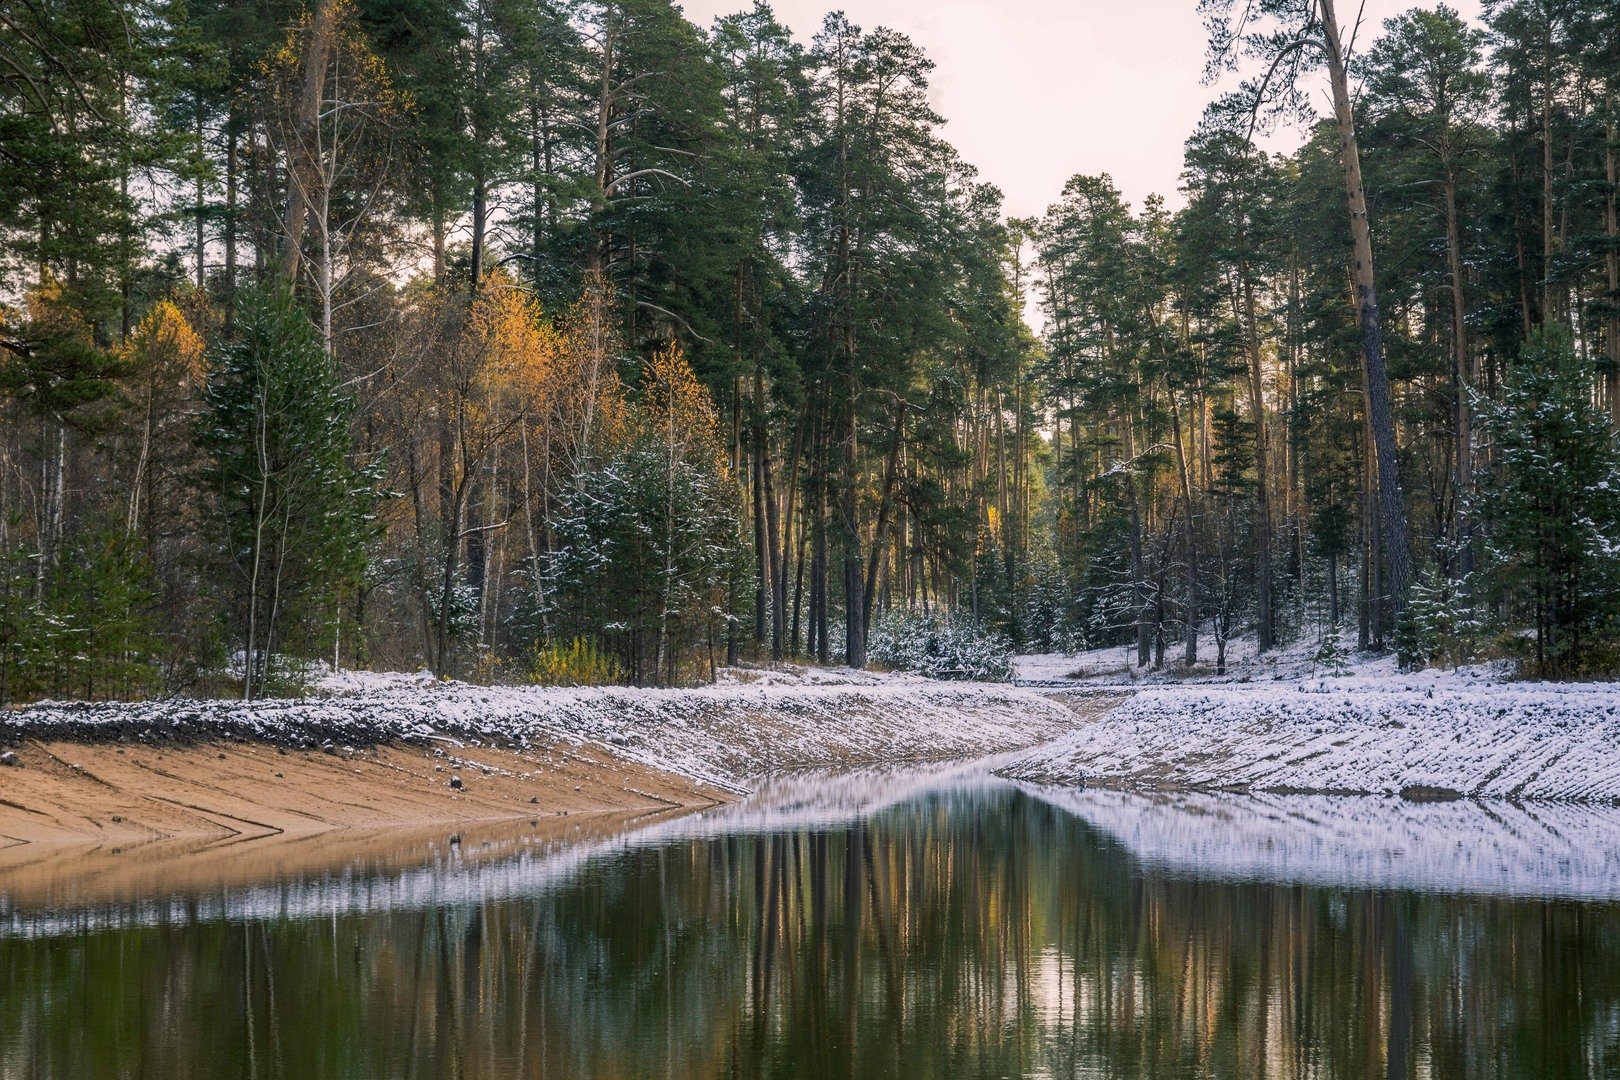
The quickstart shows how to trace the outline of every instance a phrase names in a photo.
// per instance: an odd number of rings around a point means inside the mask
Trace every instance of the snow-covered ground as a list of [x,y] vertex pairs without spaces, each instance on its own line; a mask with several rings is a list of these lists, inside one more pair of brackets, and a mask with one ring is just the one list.
[[622,757],[734,788],[744,778],[770,771],[817,766],[980,757],[1046,741],[1075,726],[1073,709],[1029,690],[1006,686],[937,682],[914,678],[782,669],[731,673],[721,685],[694,689],[484,687],[414,675],[349,674],[330,677],[318,684],[316,697],[253,702],[179,700],[134,704],[44,704],[0,716],[0,744],[23,737],[144,740],[221,738],[265,740],[300,746],[359,746],[400,739],[520,745],[551,740],[596,744]]
[[1217,789],[1335,793],[1386,793],[1434,788],[1484,798],[1620,801],[1620,683],[1562,684],[1507,680],[1500,670],[1485,666],[1404,674],[1390,657],[1353,657],[1343,674],[1332,674],[1301,648],[1256,658],[1247,642],[1234,642],[1235,660],[1222,678],[1171,673],[1132,677],[1124,650],[1112,649],[1072,657],[1021,657],[1022,678],[1074,686],[1058,694],[1082,696],[1128,684],[1135,690],[1120,707],[1081,729],[1018,756],[1007,775],[1044,783],[1101,783],[1148,788]]
[[940,682],[914,677],[792,667],[727,671],[717,686],[677,691],[599,688],[482,687],[417,675],[346,673],[319,680],[310,698],[252,703],[180,700],[132,705],[48,704],[0,716],[0,744],[31,736],[100,739],[256,739],[303,746],[359,746],[401,739],[515,745],[555,742],[598,745],[622,757],[742,791],[759,774],[809,767],[974,758],[1017,750],[1002,771],[1025,782],[1176,790],[1446,795],[1499,799],[1620,801],[1620,683],[1554,684],[1512,681],[1490,667],[1403,674],[1389,657],[1353,657],[1343,673],[1330,673],[1303,647],[1255,658],[1250,643],[1234,641],[1230,672],[1220,679],[1186,672],[1131,678],[1124,649],[1064,657],[1021,657],[1018,669],[1035,687]]
[[[1151,685],[1185,683],[1228,683],[1294,680],[1331,677],[1342,673],[1367,678],[1385,678],[1400,675],[1393,653],[1355,654],[1346,642],[1344,664],[1337,670],[1319,660],[1320,642],[1311,637],[1258,655],[1254,636],[1231,638],[1226,649],[1227,672],[1217,676],[1214,640],[1207,632],[1201,639],[1198,664],[1190,669],[1184,665],[1182,645],[1172,642],[1166,649],[1166,667],[1160,670],[1138,667],[1136,645],[1104,647],[1074,654],[1037,654],[1014,657],[1014,680],[1025,683],[1056,684],[1082,682],[1088,685]],[[1481,665],[1457,673],[1470,678],[1503,678],[1508,673],[1503,666]]]
[[1337,681],[1295,684],[1144,688],[1096,723],[1029,752],[1008,770],[1011,776],[1046,782],[1116,781],[1145,786],[1332,792],[1395,792],[1416,787],[1444,788],[1475,797],[1620,800],[1620,687],[1493,684],[1461,688],[1345,685]]

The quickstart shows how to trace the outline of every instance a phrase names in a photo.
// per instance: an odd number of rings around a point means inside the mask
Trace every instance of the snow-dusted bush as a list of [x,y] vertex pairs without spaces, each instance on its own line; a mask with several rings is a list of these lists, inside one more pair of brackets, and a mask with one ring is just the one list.
[[1352,654],[1342,643],[1338,624],[1330,624],[1326,630],[1313,657],[1313,661],[1334,676],[1348,675]]
[[890,610],[873,621],[868,640],[868,655],[872,662],[893,670],[912,672],[933,678],[984,681],[1008,681],[1011,677],[1012,646],[1006,638],[989,628],[974,622],[967,614],[958,612],[950,615],[909,610]]
[[1406,617],[1397,631],[1398,650],[1403,667],[1416,668],[1434,664],[1454,669],[1475,658],[1484,627],[1479,608],[1471,600],[1475,587],[1472,573],[1453,579],[1430,567],[1421,572],[1411,586]]

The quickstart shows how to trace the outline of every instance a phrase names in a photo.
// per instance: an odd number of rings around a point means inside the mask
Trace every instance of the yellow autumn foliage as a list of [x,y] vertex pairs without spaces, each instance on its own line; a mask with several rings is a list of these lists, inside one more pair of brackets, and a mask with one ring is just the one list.
[[685,455],[701,459],[723,476],[729,476],[729,466],[720,430],[719,415],[711,394],[696,376],[678,343],[672,342],[654,352],[646,366],[643,408],[648,425],[656,431],[660,440],[673,438]]
[[205,343],[176,304],[167,299],[154,305],[137,326],[129,343],[130,357],[137,369],[152,379],[159,373],[172,377],[175,382],[184,384],[200,380],[204,372]]

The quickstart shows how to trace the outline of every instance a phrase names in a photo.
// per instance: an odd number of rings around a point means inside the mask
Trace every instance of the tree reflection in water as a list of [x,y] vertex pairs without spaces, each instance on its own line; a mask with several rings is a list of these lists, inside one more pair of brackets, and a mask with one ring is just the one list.
[[1124,850],[1075,818],[1011,789],[932,794],[848,827],[680,840],[616,852],[532,897],[419,911],[169,925],[0,942],[0,1076],[491,1077],[1207,1077],[1594,1077],[1620,1075],[1620,913],[1617,905],[1210,881],[1144,872]]

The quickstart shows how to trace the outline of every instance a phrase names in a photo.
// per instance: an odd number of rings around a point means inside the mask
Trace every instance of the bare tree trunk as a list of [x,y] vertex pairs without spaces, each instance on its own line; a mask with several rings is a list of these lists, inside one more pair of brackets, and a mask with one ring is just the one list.
[[256,438],[259,462],[259,488],[254,509],[254,537],[251,568],[249,576],[249,607],[246,646],[244,652],[244,700],[252,700],[257,662],[257,644],[260,580],[263,563],[264,530],[266,523],[269,477],[267,388],[260,382]]
[[1008,473],[1005,403],[1003,395],[998,391],[996,398],[995,456],[997,477],[996,497],[1006,595],[1010,600],[1016,596],[1015,522],[1010,503],[1013,494]]
[[773,554],[769,547],[767,536],[763,446],[765,435],[762,423],[755,423],[753,434],[753,452],[749,467],[752,527],[756,569],[754,588],[754,617],[753,638],[756,645],[762,645],[766,640],[769,620]]
[[443,560],[438,601],[434,667],[435,674],[442,678],[449,674],[450,668],[452,599],[461,544],[462,502],[464,495],[464,478],[456,477],[455,458],[459,441],[448,417],[441,412],[438,431],[438,491],[441,526],[443,533]]
[[1340,606],[1338,556],[1334,554],[1328,554],[1328,577],[1330,616],[1330,625],[1336,630],[1340,621]]
[[301,247],[309,208],[308,196],[316,182],[317,166],[312,156],[323,96],[329,57],[334,37],[336,0],[314,0],[314,11],[306,40],[303,60],[304,78],[300,92],[295,120],[298,135],[291,141],[288,167],[287,204],[284,232],[284,272],[289,280],[295,280],[299,269]]
[[664,558],[662,598],[660,608],[655,677],[663,679],[666,666],[673,671],[674,658],[670,648],[669,625],[673,607],[672,596],[674,577],[674,540],[676,443],[674,430],[675,410],[672,387],[666,422],[666,488]]
[[[197,168],[194,180],[194,209],[195,282],[198,290],[206,289],[206,275],[205,256],[206,252],[205,213],[205,190],[203,169]],[[194,134],[199,158],[201,157],[205,134],[204,113],[201,94],[197,92],[194,97]]]
[[893,495],[898,475],[904,440],[905,417],[903,404],[897,410],[894,438],[887,465],[880,499],[879,510],[862,592],[863,641],[869,629],[872,610],[875,604],[877,583],[887,545],[887,536],[893,508]]
[[234,102],[227,118],[226,182],[223,230],[224,246],[224,327],[228,336],[234,329],[237,261],[236,231],[237,227],[238,171],[238,136]]
[[1609,103],[1610,116],[1606,129],[1606,177],[1608,189],[1605,207],[1605,234],[1607,242],[1606,263],[1609,307],[1605,322],[1605,334],[1608,369],[1606,378],[1608,403],[1612,420],[1616,427],[1620,427],[1620,159],[1620,118],[1620,95],[1611,95]]
[[761,453],[761,466],[765,507],[765,549],[769,562],[771,625],[771,646],[773,660],[782,659],[782,641],[784,621],[785,579],[784,554],[781,549],[781,533],[782,525],[773,475],[769,443],[765,440]]
[[863,564],[858,512],[858,420],[853,379],[851,374],[850,398],[846,406],[845,429],[841,437],[841,477],[839,497],[839,507],[845,605],[845,663],[849,668],[862,669],[866,666]]
[[131,479],[125,530],[126,536],[133,536],[137,531],[141,522],[142,499],[145,489],[155,425],[155,391],[152,370],[148,368],[145,391],[146,397],[137,462]]
[[[795,430],[792,446],[785,503],[781,516],[778,556],[776,563],[777,577],[774,583],[772,642],[772,659],[781,660],[785,654],[788,567],[794,563],[789,557],[795,531],[799,534],[799,571],[802,575],[803,529],[796,514],[799,485],[800,463],[802,455],[806,421],[801,419]],[[792,652],[797,652],[798,603],[796,596],[794,606]],[[774,516],[775,506],[773,501],[771,508]]]
[[1257,488],[1257,515],[1255,547],[1258,567],[1258,607],[1257,652],[1266,653],[1274,647],[1275,614],[1274,610],[1272,553],[1273,541],[1269,428],[1264,398],[1262,354],[1254,293],[1245,268],[1242,290],[1249,351],[1248,377],[1250,405],[1255,427],[1255,457]]
[[318,202],[317,229],[319,235],[318,254],[315,269],[315,283],[319,306],[320,330],[323,349],[328,358],[335,357],[333,330],[334,289],[332,268],[333,254],[330,227],[330,201],[328,185],[322,181]]
[[1184,504],[1186,545],[1185,602],[1187,608],[1184,647],[1184,662],[1190,667],[1197,663],[1199,626],[1202,608],[1199,586],[1197,536],[1194,517],[1194,507],[1191,482],[1179,411],[1174,391],[1167,389],[1172,422],[1172,430],[1177,457],[1179,485]]
[[[596,103],[595,157],[593,177],[592,206],[593,216],[599,219],[607,212],[612,169],[610,159],[613,104],[612,74],[616,41],[611,24],[611,12],[605,17],[601,47],[601,68],[598,99]],[[593,221],[587,269],[594,274],[600,274],[606,270],[606,237],[601,221]]]
[[[484,110],[475,105],[473,109],[471,237],[470,270],[470,294],[476,298],[482,280],[488,213],[488,179],[486,175],[485,144],[486,135],[483,122]],[[475,94],[485,94],[487,89],[484,85],[484,8],[482,3],[475,3],[472,83]]]
[[[1550,322],[1557,317],[1553,283],[1553,263],[1555,248],[1553,181],[1552,119],[1553,90],[1550,81],[1543,91],[1541,115],[1542,179],[1542,323]],[[1550,42],[1545,42],[1544,63],[1552,60]]]
[[1385,359],[1376,290],[1370,228],[1343,46],[1333,0],[1317,0],[1321,10],[1344,175],[1354,253],[1353,273],[1362,340],[1367,396],[1366,404],[1378,467],[1380,516],[1388,570],[1392,612],[1398,622],[1404,613],[1410,578],[1410,534],[1399,473],[1391,390]]
[[1456,398],[1452,530],[1454,542],[1461,545],[1459,572],[1466,575],[1472,568],[1471,532],[1467,517],[1473,484],[1471,391],[1477,379],[1470,365],[1466,328],[1466,310],[1463,287],[1460,233],[1456,203],[1456,175],[1448,162],[1444,193],[1447,231],[1448,268],[1452,284],[1451,290],[1454,356],[1453,379]]
[[1130,547],[1132,590],[1138,667],[1147,667],[1151,657],[1151,641],[1149,627],[1149,607],[1143,544],[1143,524],[1136,483],[1134,462],[1135,452],[1133,430],[1130,419],[1126,418],[1122,423],[1124,452],[1128,464],[1123,477],[1130,528]]

